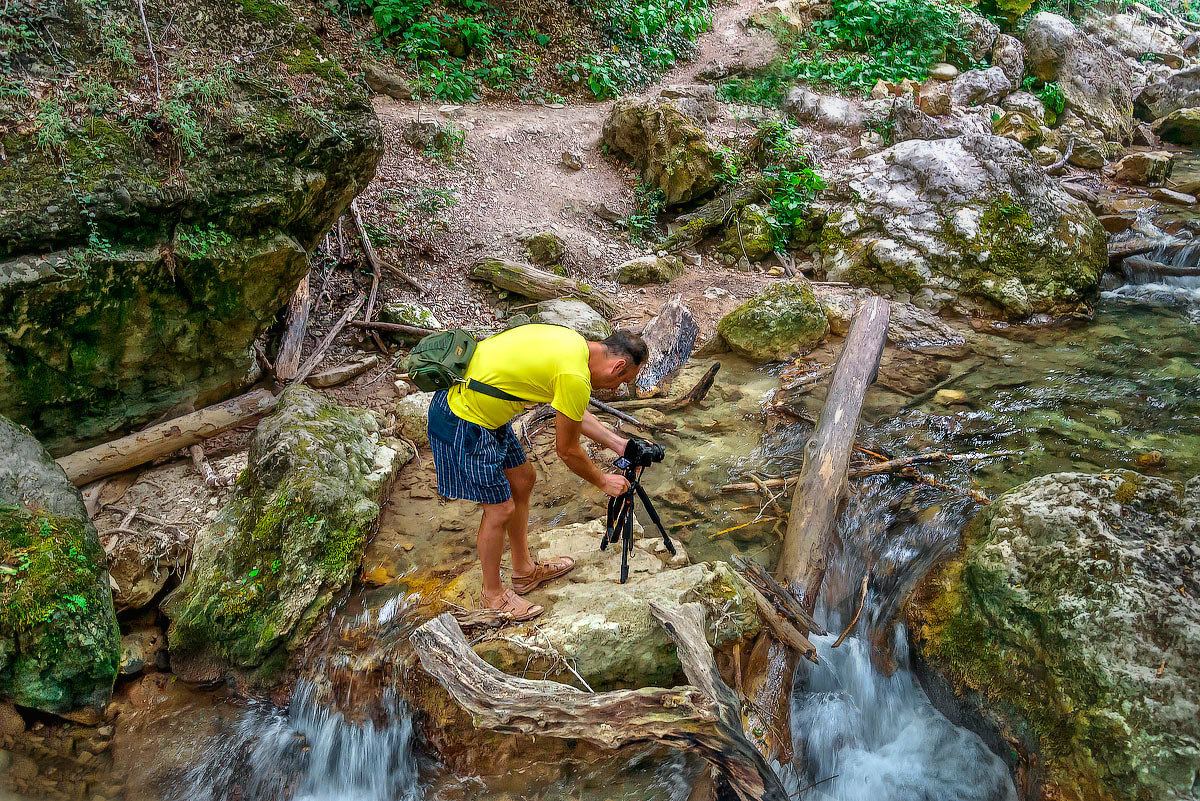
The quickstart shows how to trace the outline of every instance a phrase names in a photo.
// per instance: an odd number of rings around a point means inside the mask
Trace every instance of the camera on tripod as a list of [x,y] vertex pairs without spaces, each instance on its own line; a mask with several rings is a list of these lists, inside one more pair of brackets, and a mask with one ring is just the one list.
[[666,450],[661,446],[644,439],[630,438],[622,456],[615,461],[615,465],[622,471],[630,486],[620,497],[609,499],[605,533],[600,544],[601,550],[605,550],[610,542],[622,541],[622,558],[620,572],[620,584],[627,581],[629,569],[628,561],[633,545],[633,527],[635,499],[640,498],[647,513],[662,535],[665,547],[671,555],[676,555],[676,550],[646,492],[640,483],[640,476],[647,467],[664,459]]

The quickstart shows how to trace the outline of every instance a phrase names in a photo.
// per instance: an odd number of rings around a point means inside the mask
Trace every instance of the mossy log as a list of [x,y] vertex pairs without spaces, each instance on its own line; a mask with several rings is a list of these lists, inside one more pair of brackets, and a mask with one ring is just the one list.
[[720,677],[704,632],[704,606],[693,602],[671,611],[652,602],[649,610],[677,646],[679,658],[690,685],[668,689],[659,687],[591,693],[561,683],[525,679],[505,674],[483,661],[469,646],[456,620],[447,612],[418,628],[410,638],[423,666],[473,718],[477,725],[500,731],[578,739],[607,748],[651,741],[698,753],[718,770],[742,801],[783,801],[789,797],[778,777],[742,733],[741,700]]
[[472,278],[490,283],[498,288],[511,291],[534,300],[547,300],[565,297],[571,297],[583,301],[607,317],[614,315],[618,309],[616,299],[588,284],[548,272],[524,263],[497,258],[485,258],[474,263],[470,274]]

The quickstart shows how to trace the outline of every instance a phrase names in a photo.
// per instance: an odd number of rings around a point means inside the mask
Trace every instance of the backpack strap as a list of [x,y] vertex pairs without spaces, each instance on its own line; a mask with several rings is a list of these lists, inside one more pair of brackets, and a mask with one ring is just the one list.
[[465,382],[467,388],[485,395],[502,400],[523,403],[529,403],[532,401],[510,394],[491,385],[472,378]]

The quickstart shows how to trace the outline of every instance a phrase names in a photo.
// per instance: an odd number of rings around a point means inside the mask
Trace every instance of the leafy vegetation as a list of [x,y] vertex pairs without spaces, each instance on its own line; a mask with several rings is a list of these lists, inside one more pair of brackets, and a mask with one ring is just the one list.
[[663,191],[643,182],[636,187],[634,199],[634,210],[625,220],[626,227],[631,243],[638,245],[657,243],[662,237],[658,224],[658,218],[664,207],[665,197]]
[[811,203],[825,187],[825,182],[816,170],[808,151],[791,137],[790,130],[784,122],[771,121],[761,125],[756,134],[753,147],[759,151],[759,159],[766,164],[761,173],[763,190],[770,196],[768,221],[772,231],[772,243],[776,250],[781,250],[797,239],[804,239]]
[[1022,83],[1022,89],[1036,95],[1042,102],[1046,109],[1048,116],[1048,124],[1053,125],[1058,116],[1062,114],[1065,108],[1065,96],[1057,82],[1044,82],[1033,76],[1029,76]]

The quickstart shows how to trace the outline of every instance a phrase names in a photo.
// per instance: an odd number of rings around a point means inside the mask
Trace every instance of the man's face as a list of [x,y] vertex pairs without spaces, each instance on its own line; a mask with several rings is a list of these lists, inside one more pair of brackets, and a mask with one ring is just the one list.
[[609,389],[614,389],[624,383],[634,381],[641,367],[623,358],[610,359],[602,373],[601,380],[595,383],[598,388]]

